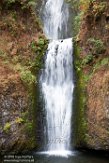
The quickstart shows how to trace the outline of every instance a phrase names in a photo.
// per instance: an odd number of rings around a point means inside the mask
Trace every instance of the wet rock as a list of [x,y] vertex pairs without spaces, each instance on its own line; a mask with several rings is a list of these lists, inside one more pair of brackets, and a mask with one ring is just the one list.
[[[18,74],[17,76],[15,71],[10,70],[8,66],[4,66],[2,62],[0,60],[0,67],[1,69],[0,74],[1,78],[0,83],[0,151],[2,152],[11,151],[9,150],[14,151],[25,150],[31,148],[31,145],[28,145],[31,140],[31,138],[29,138],[27,130],[25,126],[26,126],[26,122],[32,122],[28,119],[31,119],[31,115],[30,113],[25,122],[23,119],[23,114],[25,114],[25,112],[29,112],[30,109],[32,109],[32,104],[28,97],[28,93],[21,81]],[[8,70],[8,74],[7,72]],[[11,75],[11,79],[10,77]]]

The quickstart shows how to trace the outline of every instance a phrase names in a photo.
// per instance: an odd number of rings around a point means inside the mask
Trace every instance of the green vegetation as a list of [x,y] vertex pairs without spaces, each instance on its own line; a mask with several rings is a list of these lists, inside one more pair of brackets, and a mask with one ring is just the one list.
[[[94,2],[93,8],[93,12],[97,14],[99,14],[103,13],[107,5],[107,3],[105,2],[100,2],[98,3],[94,0],[91,1]],[[96,15],[95,14],[95,16],[96,16]]]
[[74,49],[75,60],[74,65],[76,73],[77,81],[76,80],[75,95],[75,108],[76,106],[75,112],[77,119],[76,118],[76,123],[77,125],[75,131],[76,129],[76,135],[77,135],[75,139],[76,139],[76,145],[80,146],[82,141],[83,145],[84,144],[86,143],[87,137],[86,133],[87,127],[87,123],[85,114],[86,104],[87,99],[86,98],[86,85],[87,81],[85,79],[85,74],[83,74],[81,64],[82,66],[81,62],[80,55],[79,57],[81,49],[76,45],[78,44],[75,44]]
[[33,128],[33,119],[30,120],[29,118],[30,116],[31,110],[30,113],[27,111],[25,112],[23,112],[21,116],[22,117],[19,117],[16,119],[18,123],[24,123],[25,127],[25,130],[27,134],[31,136],[32,134],[33,136],[33,131],[34,133]]
[[35,58],[34,62],[31,63],[32,70],[33,69],[35,70],[33,71],[38,71],[43,67],[43,63],[44,57],[48,44],[48,40],[47,40],[44,38],[38,38],[40,39],[36,42],[32,42],[30,46],[31,46],[32,51],[36,54],[36,58]]
[[87,40],[89,46],[90,46],[92,54],[98,55],[104,52],[105,50],[104,42],[100,39],[90,38]]
[[[83,12],[79,12],[77,16],[76,15],[73,23],[74,23],[74,30],[75,34],[78,34],[80,28],[81,22],[83,16]],[[78,36],[79,35],[76,35],[76,40]]]
[[4,2],[2,2],[5,6],[6,4],[6,8],[10,8],[12,6],[16,3],[21,5],[22,7],[22,9],[26,9],[31,7],[34,8],[35,8],[36,4],[36,0],[24,0],[26,1],[18,0],[4,0]]
[[36,71],[38,72],[43,66],[43,61],[45,53],[46,50],[48,45],[48,41],[44,38],[41,37],[36,43],[36,41],[32,41],[30,44],[30,47],[33,54],[31,55],[34,55],[34,60],[29,60],[31,59],[26,60],[26,62],[24,62],[23,56],[18,54],[14,56],[11,59],[8,55],[8,54],[1,50],[0,51],[0,57],[2,57],[4,63],[8,64],[10,68],[15,70],[15,71],[19,72],[21,79],[23,82],[29,89],[30,91],[31,86],[37,82],[36,79],[37,79],[36,76]]
[[33,52],[38,54],[43,51],[44,46],[47,44],[47,40],[44,38],[40,37],[37,42],[33,40],[30,45],[31,49]]
[[89,6],[89,3],[93,0],[80,0],[79,3],[80,8],[83,12],[87,12],[87,10]]
[[7,57],[7,54],[3,51],[0,49],[0,57],[4,59],[8,58]]
[[7,122],[4,127],[3,129],[7,134],[9,132],[11,125],[9,122]]
[[[77,30],[76,35],[74,39],[74,53],[75,57],[74,61],[74,65],[76,73],[76,85],[74,95],[76,96],[74,100],[75,100],[75,109],[76,125],[75,129],[76,131],[76,146],[79,147],[87,147],[96,148],[99,143],[102,149],[102,145],[106,144],[106,136],[107,138],[108,141],[108,135],[107,137],[105,131],[106,130],[107,132],[107,126],[104,130],[104,126],[101,127],[101,131],[96,131],[96,130],[99,125],[99,121],[97,127],[94,127],[97,125],[92,126],[93,124],[93,120],[97,121],[98,115],[96,114],[94,118],[93,116],[94,112],[92,111],[98,109],[95,113],[100,113],[99,108],[100,104],[99,97],[97,100],[99,101],[94,100],[94,96],[100,94],[98,93],[102,91],[102,92],[100,96],[104,96],[107,91],[108,93],[108,87],[106,82],[108,81],[108,75],[106,76],[107,78],[105,83],[105,77],[101,76],[101,78],[100,79],[100,74],[108,74],[109,66],[109,59],[108,54],[109,56],[108,45],[107,36],[109,29],[109,24],[108,26],[109,18],[107,12],[109,5],[107,1],[91,0],[80,0],[78,3],[78,14],[75,18],[75,29]],[[105,137],[104,139],[99,141],[99,140],[102,134],[103,135]],[[106,104],[106,100],[102,101],[108,106],[108,104]],[[99,80],[104,82],[99,84]],[[104,122],[105,125],[105,116],[103,120]],[[104,135],[103,134],[102,130],[104,131]]]
[[[76,13],[76,15],[74,19],[73,24],[74,24],[73,27],[75,38],[76,39],[78,39],[78,35],[80,28],[81,23],[83,18],[89,9],[89,5],[92,4],[93,4],[92,7],[90,15],[93,14],[94,16],[95,21],[98,17],[99,19],[99,15],[101,15],[105,10],[107,3],[108,2],[96,2],[96,0],[85,0],[87,1],[83,0],[67,0],[67,2],[70,2],[72,6],[73,10],[77,10],[75,11]],[[108,26],[105,27],[108,28]]]
[[102,67],[107,66],[109,66],[109,58],[105,57],[107,58],[100,59],[97,63],[96,61],[96,65],[95,63],[92,69],[92,74],[90,75],[93,75],[93,73]]
[[25,113],[24,111],[21,115],[21,119],[22,118],[24,122],[26,122],[29,116],[29,112],[27,110]]
[[[82,74],[82,79],[84,83],[84,85],[86,84],[87,86],[87,82],[90,80],[94,73],[96,71],[102,67],[105,66],[109,66],[109,58],[107,57],[102,58],[98,58],[98,60],[91,54],[87,54],[89,55],[84,56],[84,58],[80,58],[75,60],[75,67],[77,74],[78,72],[80,75],[84,68],[87,68],[87,66],[90,66],[90,71],[89,69],[88,73],[84,74],[86,73]],[[78,48],[79,50],[79,47]],[[79,52],[80,54],[80,51]]]
[[35,41],[32,41],[30,45],[31,49],[34,53],[37,51],[37,46]]
[[27,71],[23,70],[25,71],[21,71],[20,76],[21,74],[21,80],[25,83],[29,85],[31,85],[31,84],[36,82],[36,77],[32,74],[30,70],[25,70]]
[[83,0],[70,0],[67,2],[70,2],[72,7],[72,10],[76,12],[74,12],[75,14],[73,23],[72,27],[73,25],[73,30],[74,34],[73,34],[75,38],[75,40],[78,40],[78,35],[80,28],[81,24],[84,14],[87,10],[89,5],[90,0],[85,1]]
[[[106,6],[106,2],[96,2],[96,0],[85,0],[87,1],[83,0],[80,0],[80,7],[82,11],[87,12],[88,8],[91,3],[93,3],[93,8],[92,12],[97,13],[102,13],[104,10]],[[95,16],[96,16],[96,15],[95,14]]]
[[93,59],[94,58],[92,54],[89,54],[85,56],[84,59],[83,59],[81,64],[84,66],[84,65],[92,63]]
[[100,66],[109,65],[109,58],[103,58],[105,59],[101,60],[100,64],[102,65]]
[[16,0],[5,0],[4,2],[8,4],[6,5],[10,5],[9,6],[16,2]]
[[[87,86],[93,76],[93,75],[96,71],[102,67],[107,66],[105,67],[109,66],[109,58],[105,56],[104,58],[102,57],[101,57],[97,59],[91,54],[86,55],[83,57],[80,56],[82,50],[75,42],[74,49],[74,54],[75,56],[74,65],[76,73],[77,81],[76,80],[75,95],[75,108],[76,106],[75,112],[77,119],[76,118],[76,123],[77,125],[75,130],[77,135],[75,139],[76,139],[76,145],[81,146],[81,145],[83,146],[88,142],[89,136],[87,130],[87,121],[86,116],[87,98]],[[102,45],[101,41],[98,41],[97,39],[97,43],[94,39],[94,43],[97,44],[97,47]],[[90,69],[85,74],[84,69],[85,67],[85,70],[88,66],[88,69],[90,65]]]
[[21,117],[17,117],[15,120],[16,123],[20,124],[24,122],[24,121]]
[[30,136],[33,131],[33,123],[32,122],[28,122],[25,124],[25,128],[27,132],[27,134],[28,132]]

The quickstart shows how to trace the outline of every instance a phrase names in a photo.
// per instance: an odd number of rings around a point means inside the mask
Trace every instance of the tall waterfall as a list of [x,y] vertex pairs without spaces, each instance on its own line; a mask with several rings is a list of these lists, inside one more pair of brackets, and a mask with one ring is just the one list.
[[68,7],[65,3],[64,0],[46,0],[45,3],[44,11],[43,16],[44,27],[44,31],[46,35],[50,40],[46,54],[45,63],[45,68],[42,72],[40,79],[40,81],[42,93],[44,100],[46,115],[46,134],[45,138],[47,143],[45,147],[46,151],[50,154],[58,154],[63,155],[63,153],[68,153],[66,152],[70,150],[71,134],[71,126],[72,104],[72,98],[74,86],[73,79],[73,68],[72,66],[73,62],[72,53],[73,49],[72,44],[72,40],[71,38],[65,39],[63,38],[67,36],[68,28],[68,22],[69,16]]

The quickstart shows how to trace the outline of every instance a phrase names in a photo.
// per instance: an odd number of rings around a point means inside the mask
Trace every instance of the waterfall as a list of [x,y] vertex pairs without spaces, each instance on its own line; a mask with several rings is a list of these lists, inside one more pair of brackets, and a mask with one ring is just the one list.
[[55,154],[62,155],[70,151],[71,133],[71,126],[72,106],[72,102],[74,85],[73,80],[73,65],[72,67],[73,61],[72,53],[73,49],[72,44],[72,38],[64,39],[67,35],[68,31],[68,25],[69,13],[68,6],[69,5],[65,4],[64,0],[46,0],[45,3],[43,17],[44,27],[44,31],[46,35],[50,40],[46,54],[45,61],[45,67],[41,74],[40,81],[41,89],[44,100],[44,108],[46,112],[46,133],[44,139],[46,139],[47,144],[45,146],[45,150],[50,154]]
[[62,38],[60,39],[67,37],[68,31],[68,24],[67,26],[69,17],[68,7],[64,2],[64,0],[47,0],[45,4],[44,12],[43,17],[44,27],[44,31],[46,35],[49,39],[57,39]]

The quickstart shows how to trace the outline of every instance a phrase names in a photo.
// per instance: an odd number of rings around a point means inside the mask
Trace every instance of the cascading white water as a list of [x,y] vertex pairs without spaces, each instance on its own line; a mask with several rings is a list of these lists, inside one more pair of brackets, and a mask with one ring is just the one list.
[[[48,141],[48,143],[45,148],[49,153],[54,154],[63,155],[63,153],[67,153],[68,150],[70,150],[71,130],[71,126],[72,104],[72,96],[74,87],[73,80],[73,68],[72,66],[73,62],[72,53],[73,49],[72,44],[72,38],[60,40],[62,39],[59,39],[64,37],[64,33],[67,32],[67,25],[69,13],[68,12],[68,7],[69,6],[65,5],[64,0],[47,0],[45,4],[44,15],[44,30],[46,35],[51,39],[55,39],[56,40],[51,40],[48,46],[45,63],[45,68],[42,73],[40,78],[41,88],[45,103],[46,117],[47,143]],[[45,138],[46,140],[46,135]]]
[[63,39],[63,38],[68,32],[68,24],[67,26],[69,17],[68,7],[64,2],[64,0],[46,0],[45,6],[44,9],[43,19],[44,25],[44,31],[46,35],[49,39],[59,39],[59,38]]

